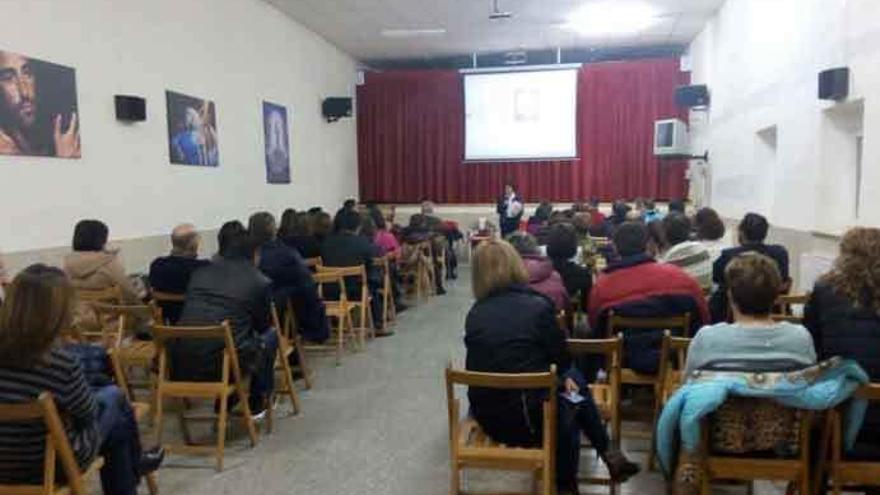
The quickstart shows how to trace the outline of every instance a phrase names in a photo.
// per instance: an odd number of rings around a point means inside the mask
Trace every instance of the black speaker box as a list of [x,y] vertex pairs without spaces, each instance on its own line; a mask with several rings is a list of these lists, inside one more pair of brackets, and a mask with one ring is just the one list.
[[327,120],[329,122],[334,122],[342,118],[352,116],[352,98],[346,97],[331,97],[326,99],[323,101],[322,108],[323,115]]
[[707,85],[691,85],[689,86],[681,86],[676,89],[675,99],[678,106],[689,108],[694,107],[704,107],[710,105],[710,97]]
[[819,73],[819,88],[818,95],[819,99],[838,101],[846,99],[849,92],[849,80],[850,72],[848,67],[844,67],[826,70]]
[[146,103],[144,98],[134,96],[120,95],[115,95],[115,108],[117,120],[134,122],[135,121],[146,121]]

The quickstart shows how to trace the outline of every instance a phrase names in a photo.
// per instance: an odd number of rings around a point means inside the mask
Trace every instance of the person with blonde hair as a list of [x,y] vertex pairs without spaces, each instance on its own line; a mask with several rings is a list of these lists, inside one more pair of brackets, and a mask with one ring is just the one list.
[[[507,241],[489,240],[480,244],[474,256],[472,282],[475,302],[466,319],[465,345],[467,349],[466,366],[468,370],[480,372],[509,373],[546,372],[553,364],[557,366],[563,397],[558,402],[557,485],[563,493],[577,493],[577,477],[581,429],[607,466],[613,479],[622,483],[638,471],[638,466],[630,462],[619,450],[612,446],[583,375],[573,366],[566,345],[566,336],[557,324],[555,307],[550,299],[528,287],[528,273],[518,253]],[[542,405],[546,397],[542,391],[498,390],[473,387],[468,390],[471,413],[486,433],[496,441],[513,446],[540,446],[542,432],[531,427],[542,423]],[[572,393],[580,394],[584,400],[577,402],[569,399]]]
[[[880,380],[880,228],[857,227],[850,230],[844,235],[840,245],[840,253],[831,271],[819,279],[814,286],[805,309],[804,322],[812,335],[817,353],[821,359],[836,356],[853,359],[863,367],[874,382]],[[880,408],[869,407],[865,422],[856,444],[856,451],[870,450],[866,457],[880,458]]]

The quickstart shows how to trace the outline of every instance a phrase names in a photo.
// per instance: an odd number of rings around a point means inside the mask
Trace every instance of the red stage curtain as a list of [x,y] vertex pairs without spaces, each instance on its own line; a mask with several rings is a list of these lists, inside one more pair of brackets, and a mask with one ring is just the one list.
[[660,161],[653,157],[653,124],[656,119],[686,116],[674,103],[674,88],[688,82],[688,76],[679,71],[676,59],[585,64],[578,75],[578,161],[464,164],[464,101],[462,77],[457,71],[435,70],[370,73],[357,91],[358,147],[361,200],[396,203],[417,202],[425,198],[442,203],[471,203],[494,202],[504,182],[512,179],[526,200],[576,201],[597,197],[604,201],[622,198],[649,197],[659,199],[681,198],[686,194],[685,163]]

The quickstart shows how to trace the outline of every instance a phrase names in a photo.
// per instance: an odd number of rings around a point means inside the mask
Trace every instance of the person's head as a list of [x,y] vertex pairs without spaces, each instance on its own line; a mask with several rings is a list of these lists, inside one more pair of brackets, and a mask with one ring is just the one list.
[[546,201],[542,201],[536,209],[534,216],[538,219],[543,222],[549,221],[550,217],[554,213],[552,204]]
[[421,202],[421,213],[424,215],[432,215],[434,214],[435,206],[431,201],[425,200]]
[[762,215],[755,213],[747,213],[741,221],[738,228],[739,234],[739,239],[741,244],[759,244],[763,243],[767,236],[769,225],[767,219]]
[[238,220],[224,223],[218,233],[218,239],[219,253],[222,258],[232,260],[244,260],[253,259],[256,250],[256,246],[248,231]]
[[369,210],[369,214],[373,222],[378,230],[387,230],[387,224],[383,214],[381,210],[377,207]]
[[621,200],[616,200],[612,205],[612,213],[614,217],[622,221],[630,210],[630,208],[625,202]]
[[320,211],[313,215],[312,226],[312,232],[318,239],[322,239],[328,236],[332,232],[333,226],[333,222],[329,213],[322,211]]
[[669,212],[678,212],[684,214],[685,212],[685,204],[683,200],[679,199],[676,199],[669,202],[668,207]]
[[276,224],[274,216],[268,212],[259,212],[251,215],[248,224],[248,231],[254,243],[258,246],[260,246],[275,239],[277,232]]
[[[688,241],[691,233],[691,223],[687,216],[679,212],[671,212],[663,218],[662,223],[665,233],[666,241],[672,246]],[[652,222],[656,224],[661,222]]]
[[[666,236],[664,225],[661,221],[654,221],[646,225],[648,233],[648,246],[647,251],[649,255],[656,257],[660,256],[669,248],[670,244]],[[641,223],[645,222],[639,221]]]
[[634,200],[634,208],[639,211],[644,211],[646,204],[646,202],[644,198],[640,197],[636,197]]
[[527,232],[521,231],[516,231],[508,236],[507,240],[521,256],[531,255],[535,255],[539,253],[538,244],[536,238]]
[[358,233],[361,227],[362,221],[361,216],[356,210],[345,210],[339,213],[337,227],[340,232],[351,233]]
[[650,211],[654,211],[656,207],[656,205],[653,199],[645,199],[644,202],[644,206],[645,210]]
[[589,203],[592,207],[597,208],[599,207],[600,203],[599,199],[596,197],[592,197],[591,199],[590,197]]
[[312,219],[309,214],[300,212],[295,215],[292,226],[289,232],[289,235],[300,236],[308,236],[312,235]]
[[558,260],[568,260],[574,257],[577,253],[578,241],[578,236],[573,225],[561,223],[555,225],[550,228],[547,239],[547,254],[551,259]]
[[694,218],[697,238],[701,240],[713,241],[718,240],[723,238],[725,234],[725,226],[717,212],[713,208],[705,207],[698,210]]
[[575,215],[572,224],[576,232],[579,237],[584,237],[589,235],[589,231],[592,221],[592,216],[588,213],[579,213]]
[[323,211],[322,207],[318,206],[314,206],[310,208],[307,211],[308,214],[313,216],[319,213],[323,212]]
[[283,237],[292,234],[294,224],[297,213],[293,208],[287,208],[282,212],[280,223],[278,227],[278,236]]
[[880,314],[880,229],[876,228],[859,227],[851,229],[844,235],[840,245],[840,254],[836,260],[833,268],[826,278],[836,292],[847,297],[855,305],[870,309]]
[[109,230],[106,224],[98,220],[89,219],[79,221],[75,226],[72,244],[73,251],[100,251],[104,250],[108,240]]
[[615,231],[613,237],[613,242],[617,252],[622,257],[626,257],[647,253],[648,234],[647,227],[641,222],[623,222]]
[[766,316],[770,314],[782,287],[782,280],[776,261],[766,256],[752,252],[748,252],[735,257],[728,265],[725,270],[726,285],[735,320],[741,315],[757,317]]
[[7,126],[25,132],[30,131],[36,122],[38,113],[36,94],[37,83],[31,60],[23,55],[0,50],[0,125]]
[[515,194],[516,190],[515,185],[509,182],[504,185],[504,189],[505,195],[510,196],[508,195]]
[[514,285],[520,285],[528,283],[528,274],[520,256],[512,246],[504,240],[492,239],[483,242],[477,247],[472,264],[472,286],[475,298],[481,300],[498,291]]
[[351,211],[356,210],[357,206],[357,202],[354,198],[349,198],[344,201],[343,205],[343,209]]
[[28,267],[15,277],[7,293],[7,298],[0,310],[0,360],[7,366],[29,367],[38,363],[56,341],[63,331],[68,330],[72,323],[72,316],[75,297],[71,283],[62,270],[41,264],[36,264]]
[[374,238],[378,230],[376,224],[373,220],[371,216],[366,214],[362,215],[361,219],[360,234],[370,239]]
[[194,225],[189,223],[176,226],[171,233],[172,255],[188,257],[196,257],[198,253],[200,238],[199,234]]

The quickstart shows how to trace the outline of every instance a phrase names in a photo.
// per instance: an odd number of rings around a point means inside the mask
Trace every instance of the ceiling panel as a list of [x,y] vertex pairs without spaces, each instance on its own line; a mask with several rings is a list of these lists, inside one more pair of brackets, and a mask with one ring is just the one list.
[[[640,0],[654,6],[660,15],[658,22],[641,32],[620,36],[583,36],[562,27],[568,14],[583,5],[601,0],[499,0],[501,10],[513,12],[513,18],[501,21],[489,20],[493,0],[264,0],[360,60],[429,57],[475,52],[479,53],[520,49],[618,47],[625,47],[656,44],[687,44],[694,38],[725,0]],[[399,38],[389,38],[381,35],[384,29],[446,29],[445,35]],[[632,0],[614,0],[619,3]]]

